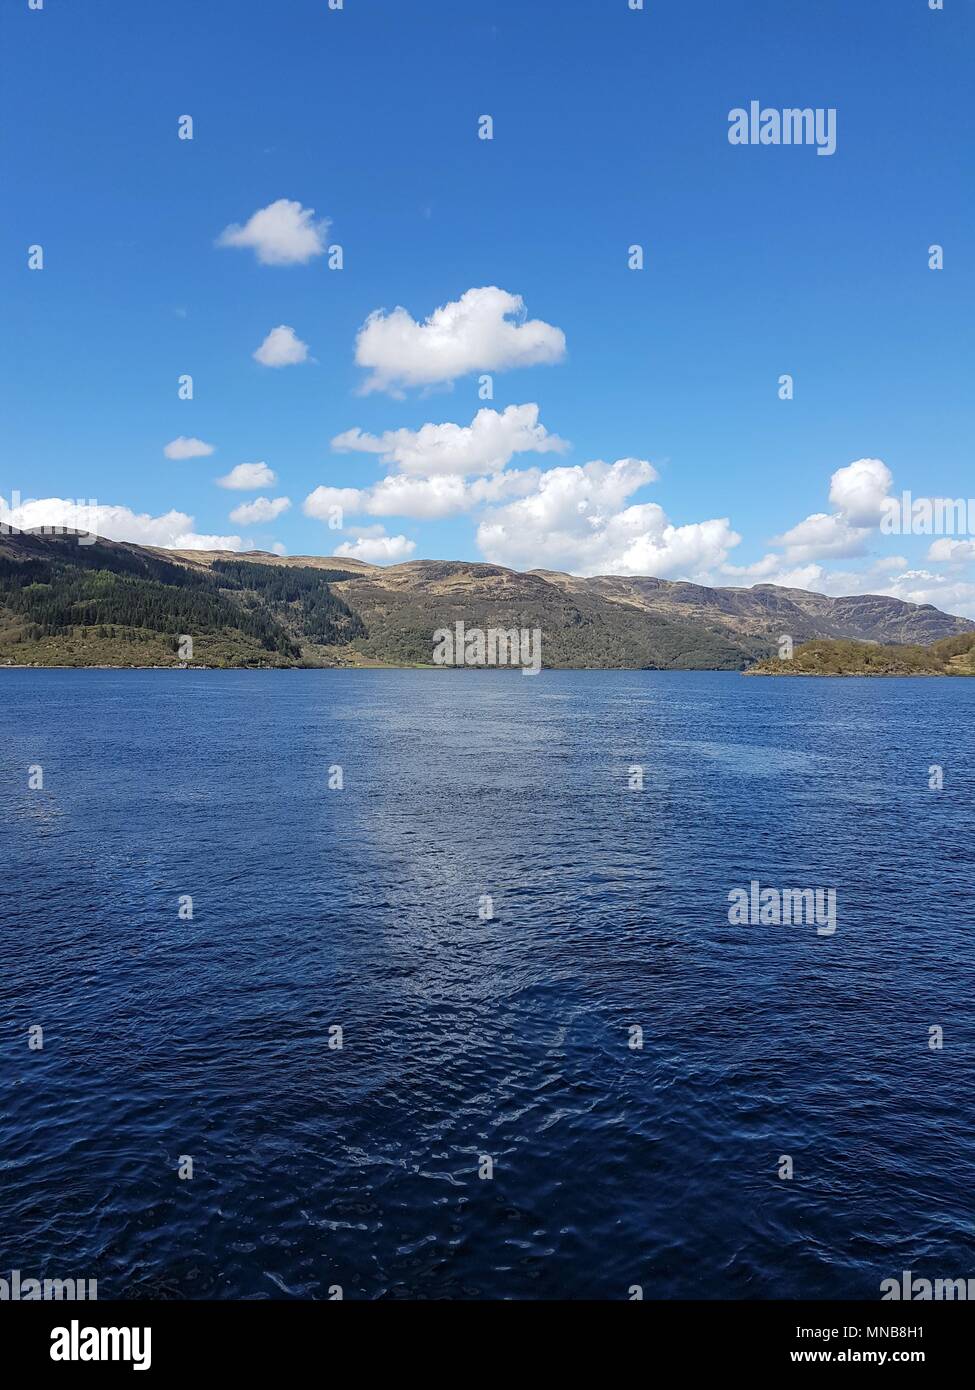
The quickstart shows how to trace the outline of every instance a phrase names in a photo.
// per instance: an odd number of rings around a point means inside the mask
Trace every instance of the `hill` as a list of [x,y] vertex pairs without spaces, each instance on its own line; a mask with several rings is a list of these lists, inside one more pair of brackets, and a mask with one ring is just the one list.
[[180,665],[179,636],[193,636],[193,665],[233,667],[262,666],[421,665],[431,663],[434,630],[462,620],[468,628],[541,628],[544,666],[572,668],[741,669],[774,653],[782,632],[797,640],[820,638],[926,643],[975,631],[975,623],[880,595],[837,598],[763,584],[752,589],[713,588],[646,577],[578,577],[547,571],[521,573],[486,563],[419,560],[385,568],[338,557],[280,557],[262,552],[169,551],[103,539],[83,545],[75,534],[46,535],[5,530],[0,535],[0,664],[147,666]]

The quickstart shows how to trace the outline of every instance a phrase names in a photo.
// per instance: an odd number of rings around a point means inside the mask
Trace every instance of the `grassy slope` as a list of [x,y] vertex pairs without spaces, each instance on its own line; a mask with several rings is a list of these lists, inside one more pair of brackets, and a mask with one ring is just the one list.
[[355,644],[365,655],[388,664],[422,664],[431,661],[433,631],[463,621],[466,628],[541,628],[543,663],[548,668],[627,668],[738,669],[768,646],[754,641],[737,642],[724,633],[603,602],[571,597],[543,580],[492,585],[434,584],[405,589],[389,586],[381,579],[352,578],[334,587],[361,617],[370,635]]

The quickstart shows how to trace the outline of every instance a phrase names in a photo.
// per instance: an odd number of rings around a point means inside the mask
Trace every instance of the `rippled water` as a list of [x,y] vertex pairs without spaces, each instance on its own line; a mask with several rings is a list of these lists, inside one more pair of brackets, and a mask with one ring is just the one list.
[[[239,672],[0,671],[4,889],[0,902],[0,1274],[98,1278],[100,1296],[324,1297],[339,1284],[347,1297],[611,1297],[640,1283],[647,1297],[875,1297],[889,1275],[975,1276],[973,825],[975,680],[760,680],[724,673]],[[728,891],[755,878],[768,885],[836,887],[839,927],[729,925]],[[645,767],[644,791],[627,788],[631,764]],[[43,1051],[28,1050],[29,1026],[44,1027]],[[328,790],[329,766],[342,765],[344,790]],[[928,789],[933,763],[944,766],[945,790]],[[44,789],[27,789],[31,764],[43,766]],[[176,1176],[182,1155],[193,1157],[193,1180]],[[177,915],[183,894],[193,895],[193,921]],[[795,1177],[779,1179],[780,1156],[793,1157]],[[477,1177],[482,1155],[495,1160],[492,1180]],[[944,1028],[943,1050],[928,1047],[931,1026]]]

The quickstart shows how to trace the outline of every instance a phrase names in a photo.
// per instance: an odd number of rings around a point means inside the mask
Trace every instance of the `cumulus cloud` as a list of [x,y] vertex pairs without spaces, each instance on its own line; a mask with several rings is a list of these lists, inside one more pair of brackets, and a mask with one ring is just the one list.
[[303,208],[300,202],[280,199],[254,213],[243,226],[232,224],[225,228],[217,239],[217,246],[253,249],[259,262],[266,265],[303,264],[324,253],[330,222],[325,218],[315,221],[314,209]]
[[950,613],[975,619],[975,585],[953,577],[935,574],[926,570],[921,569],[906,571],[875,591],[918,604],[931,604]]
[[555,468],[539,475],[532,493],[489,514],[478,527],[477,542],[486,559],[516,568],[555,568],[578,574],[700,575],[725,560],[728,550],[741,540],[724,517],[675,527],[656,503],[623,505],[632,494],[658,475],[646,460],[622,459],[610,465],[599,460],[580,466]]
[[259,497],[250,502],[241,504],[230,512],[230,520],[240,525],[269,522],[275,519],[292,506],[288,497],[280,497],[273,500],[265,497]]
[[[929,603],[967,616],[972,612],[975,586],[927,571],[909,570],[904,555],[881,557],[861,571],[838,571],[825,568],[817,561],[862,555],[894,500],[891,495],[893,476],[883,460],[866,458],[855,461],[831,474],[829,493],[835,512],[813,514],[773,540],[773,544],[784,547],[782,553],[770,553],[749,566],[722,565],[722,574],[735,579],[816,590],[833,596],[857,593],[878,593],[917,603]],[[975,542],[941,537],[930,544],[927,560],[956,568],[975,559]]]
[[[738,539],[725,518],[675,527],[657,504],[625,505],[633,492],[658,477],[651,463],[641,459],[622,459],[611,465],[598,461],[572,468],[509,470],[496,466],[500,455],[510,454],[513,445],[555,447],[550,435],[539,435],[535,407],[528,412],[481,412],[485,424],[466,430],[429,427],[423,461],[435,458],[442,443],[453,467],[496,468],[469,478],[458,472],[392,473],[369,488],[318,486],[303,502],[305,514],[336,525],[349,515],[433,520],[486,508],[477,534],[479,547],[488,559],[517,568],[548,566],[584,573],[701,573],[710,565],[720,563]],[[423,432],[394,432],[378,440],[355,431],[339,439],[344,447],[353,446],[413,466]]]
[[516,453],[562,453],[569,445],[538,422],[538,405],[531,403],[496,411],[487,407],[477,412],[470,426],[426,423],[418,430],[399,429],[375,436],[356,428],[334,437],[331,445],[336,451],[374,454],[393,471],[375,485],[362,488],[318,488],[305,499],[305,513],[326,519],[335,507],[368,515],[436,519],[507,501],[530,493],[538,484],[539,470],[506,470],[506,465]]
[[754,582],[765,582],[774,583],[778,581],[771,577],[778,573],[782,566],[782,557],[773,553],[768,553],[759,561],[746,565],[738,565],[724,564],[721,568],[721,575],[737,579],[750,580]]
[[773,539],[772,544],[785,546],[784,558],[787,563],[796,564],[827,557],[847,557],[864,553],[866,539],[870,533],[869,528],[852,527],[843,515],[819,513],[811,515],[782,535]]
[[350,536],[355,539],[367,539],[371,538],[382,537],[386,535],[386,527],[379,523],[365,526],[360,525],[343,527],[345,534]]
[[413,553],[416,547],[415,542],[402,535],[393,536],[361,537],[351,542],[344,542],[335,549],[334,554],[341,557],[353,558],[375,564],[396,564],[407,560]]
[[925,570],[909,570],[903,555],[880,558],[863,571],[831,570],[819,564],[811,563],[790,569],[782,566],[782,556],[768,555],[754,565],[739,567],[724,565],[721,572],[724,576],[812,591],[835,597],[859,594],[872,594],[892,597],[914,604],[931,604],[950,613],[975,619],[975,585]]
[[406,387],[426,387],[450,383],[459,377],[475,371],[490,372],[558,362],[565,356],[565,337],[563,331],[540,320],[526,320],[523,298],[493,286],[469,289],[460,298],[437,309],[422,323],[415,321],[405,308],[397,307],[389,313],[377,309],[368,318],[356,337],[355,363],[371,371],[362,391],[385,390],[395,393]]
[[236,535],[227,536],[215,534],[202,534],[190,532],[186,533],[166,545],[162,548],[197,550],[221,550],[238,551],[251,548],[249,544]]
[[771,543],[784,548],[782,553],[769,553],[753,564],[745,566],[723,566],[722,572],[729,577],[801,588],[827,583],[833,578],[816,563],[821,559],[854,557],[865,553],[872,532],[884,514],[893,477],[887,466],[879,459],[860,459],[833,472],[830,479],[829,498],[836,511],[811,514],[782,534],[773,538]]
[[231,490],[255,490],[273,485],[276,481],[276,474],[262,461],[252,463],[243,463],[236,466],[226,475],[215,480],[218,486]]
[[363,499],[366,494],[361,489],[335,487],[322,485],[313,490],[303,501],[303,511],[308,517],[328,522],[333,520],[336,513],[343,513],[347,511],[354,513],[361,511]]
[[309,359],[308,345],[298,338],[293,328],[286,325],[279,325],[271,330],[251,356],[262,365],[276,368],[303,363]]
[[550,433],[538,422],[539,408],[535,403],[508,406],[501,412],[486,407],[478,411],[470,426],[463,427],[455,423],[425,424],[418,430],[398,429],[376,436],[354,427],[331,440],[335,452],[359,452],[379,455],[380,461],[404,474],[426,477],[448,475],[470,476],[495,473],[503,470],[516,453],[562,453],[569,447],[567,442]]
[[215,446],[193,437],[180,436],[165,445],[163,451],[165,457],[174,460],[184,460],[199,457],[209,456],[215,452]]
[[456,515],[527,493],[537,486],[540,475],[538,470],[504,472],[469,482],[459,475],[424,477],[394,474],[365,489],[320,486],[307,496],[302,507],[307,515],[323,520],[329,520],[335,509],[377,516],[396,516],[430,520]]
[[[720,582],[729,579],[742,582],[743,587],[766,584],[787,588],[810,590],[835,596],[867,591],[864,587],[865,576],[857,572],[829,571],[815,561],[790,567],[785,564],[783,555],[770,553],[754,564],[739,566],[724,564],[720,567]],[[872,592],[881,592],[875,584]]]
[[30,499],[12,510],[0,498],[0,516],[4,524],[23,530],[45,527],[58,527],[97,535],[108,539],[170,549],[214,549],[241,550],[245,544],[239,536],[206,535],[194,532],[192,515],[173,510],[158,516],[134,512],[126,507],[52,497],[44,499]]
[[892,473],[880,459],[860,459],[834,472],[830,479],[829,500],[851,526],[869,528],[878,524],[884,512],[884,504],[893,481]]
[[433,476],[428,478],[391,475],[361,494],[361,509],[372,515],[383,516],[403,516],[418,519],[435,519],[459,514],[530,491],[536,486],[540,475],[537,470],[504,472],[468,483],[458,475]]
[[975,559],[975,540],[958,540],[942,537],[932,542],[928,550],[927,559],[931,562],[946,563],[953,566],[967,563]]

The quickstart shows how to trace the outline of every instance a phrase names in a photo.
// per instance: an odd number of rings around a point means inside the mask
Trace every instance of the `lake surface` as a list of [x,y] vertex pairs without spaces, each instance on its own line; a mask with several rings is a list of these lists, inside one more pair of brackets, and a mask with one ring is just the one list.
[[[884,1277],[975,1277],[975,911],[972,894],[975,680],[749,679],[733,673],[551,672],[169,672],[0,671],[3,885],[0,915],[0,1276],[97,1278],[99,1297],[249,1297],[392,1297],[625,1298],[634,1284],[648,1297],[877,1297]],[[838,926],[729,924],[729,892],[756,879],[764,885],[836,888]],[[929,789],[930,765],[944,767],[944,790]],[[329,767],[342,766],[344,789],[328,790]],[[28,789],[29,766],[43,767],[43,788]],[[30,1027],[43,1027],[43,1050],[27,1047]],[[635,764],[644,766],[643,791],[627,786]]]

